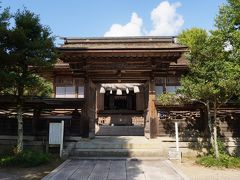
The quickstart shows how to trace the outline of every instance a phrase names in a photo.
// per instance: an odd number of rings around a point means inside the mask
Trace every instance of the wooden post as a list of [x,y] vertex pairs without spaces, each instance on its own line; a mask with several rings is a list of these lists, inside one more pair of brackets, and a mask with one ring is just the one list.
[[[89,134],[89,122],[88,109],[89,99],[88,101],[89,93],[89,80],[86,78],[84,81],[84,106],[82,110],[82,116],[85,121],[86,121],[88,122],[84,123],[85,127],[84,125],[84,135]],[[88,130],[85,130],[86,129]]]
[[167,77],[164,77],[163,89],[163,93],[166,93],[167,80]]
[[176,150],[178,153],[179,149],[179,141],[178,128],[178,122],[175,122],[175,129],[176,143]]
[[96,90],[95,86],[91,81],[91,79],[87,79],[86,81],[85,79],[85,90],[86,94],[85,99],[85,115],[88,119],[89,125],[89,136],[90,138],[94,138],[95,136],[95,122],[96,110],[95,106],[96,106],[95,102],[96,98]]
[[155,105],[156,96],[155,87],[155,80],[153,79],[152,78],[149,82],[148,102],[148,110],[146,119],[145,132],[145,136],[148,138],[155,138],[157,135],[157,125],[158,127],[157,118],[157,111]]
[[150,137],[150,124],[149,109],[149,82],[147,82],[145,86],[145,100],[146,104],[144,105],[146,105],[146,109],[144,113],[145,118],[144,129],[144,134],[147,139],[151,138]]
[[62,119],[61,124],[61,134],[59,135],[61,135],[60,139],[61,137],[60,144],[60,155],[61,159],[63,155],[63,150],[64,136],[64,122]]
[[207,137],[209,135],[208,120],[206,107],[202,108],[200,108],[200,129],[204,136],[205,137]]
[[40,107],[34,107],[33,111],[32,126],[32,135],[35,136],[36,136],[37,128],[36,130],[37,126],[37,121],[39,120],[40,110],[38,108]]
[[97,103],[97,109],[96,107],[97,111],[104,110],[104,94],[101,94],[100,91],[100,85],[98,85],[96,89],[96,93],[97,97],[96,95]]

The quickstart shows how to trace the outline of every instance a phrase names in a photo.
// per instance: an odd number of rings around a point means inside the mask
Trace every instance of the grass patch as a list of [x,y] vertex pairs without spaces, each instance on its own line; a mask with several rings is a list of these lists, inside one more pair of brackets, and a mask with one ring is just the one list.
[[200,157],[196,160],[196,163],[202,165],[206,167],[211,167],[228,168],[240,168],[240,157],[235,156],[231,156],[228,152],[226,147],[223,142],[219,139],[217,140],[219,151],[219,159],[216,159],[215,157],[213,148],[210,149],[210,153],[207,155]]
[[33,167],[37,166],[51,162],[52,158],[52,157],[50,154],[38,151],[34,151],[26,150],[21,153],[17,154],[11,154],[1,155],[0,158],[0,166],[3,167],[17,166],[26,167]]
[[232,168],[240,168],[240,157],[237,157],[231,156],[227,154],[220,154],[219,159],[216,159],[214,155],[211,155],[203,156],[197,159],[196,162],[198,164],[200,164],[207,167],[215,167]]
[[196,163],[207,167],[211,167],[228,168],[240,168],[240,157],[238,156],[232,156],[229,154],[225,145],[220,139],[217,140],[219,152],[219,159],[216,159],[215,157],[213,148],[211,148],[209,154],[204,156],[199,157],[196,161]]

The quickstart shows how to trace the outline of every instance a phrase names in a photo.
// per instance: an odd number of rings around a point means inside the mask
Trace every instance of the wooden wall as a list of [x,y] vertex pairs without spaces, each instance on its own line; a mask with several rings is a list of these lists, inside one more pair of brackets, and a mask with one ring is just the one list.
[[[0,117],[0,135],[17,135],[17,119],[13,118]],[[32,130],[32,122],[30,118],[24,118],[23,122],[24,134],[25,135],[32,135],[33,131]]]
[[204,119],[205,118],[201,117],[201,113],[198,109],[194,111],[162,111],[158,113],[160,115],[158,119],[158,126],[157,135],[160,136],[175,136],[175,122],[178,122],[179,128],[179,134],[182,138],[183,137],[202,136],[204,132],[205,128],[204,126],[205,124]]
[[240,108],[221,108],[218,113],[219,123],[219,133],[221,137],[228,137],[226,138],[235,137],[240,137]]
[[[26,116],[23,120],[24,135],[41,136],[48,136],[48,126],[50,122],[59,122],[62,120],[43,118],[41,118],[34,122],[32,117],[28,117],[27,119]],[[68,120],[63,120],[65,121],[64,130],[65,136],[78,136],[87,137],[88,135],[88,120],[83,117],[75,117],[73,116],[72,118]],[[16,136],[17,134],[17,119],[15,118],[0,117],[0,135],[12,135]],[[35,127],[34,125],[35,122]]]
[[[158,111],[159,113],[158,124],[157,135],[160,136],[175,136],[174,122],[179,122],[179,128],[180,136],[189,138],[194,137],[200,137],[207,136],[208,134],[208,129],[207,122],[206,118],[201,110],[181,111],[165,110],[163,111]],[[226,108],[221,108],[223,109],[220,109],[217,118],[218,116],[218,131],[219,137],[229,138],[232,137],[240,137],[240,114],[239,110],[235,109],[230,111]]]

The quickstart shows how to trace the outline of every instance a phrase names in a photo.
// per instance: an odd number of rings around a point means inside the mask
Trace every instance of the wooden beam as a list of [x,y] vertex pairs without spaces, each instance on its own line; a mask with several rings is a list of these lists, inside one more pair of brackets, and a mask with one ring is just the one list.
[[162,58],[164,57],[168,59],[174,59],[178,57],[180,57],[183,52],[180,50],[146,50],[132,51],[134,52],[127,50],[122,50],[120,51],[100,51],[102,52],[97,51],[77,52],[73,51],[61,52],[65,55],[62,55],[60,58],[66,62],[76,62],[77,60],[84,59],[90,59],[97,58],[95,59],[104,58],[144,58],[148,57],[155,58]]

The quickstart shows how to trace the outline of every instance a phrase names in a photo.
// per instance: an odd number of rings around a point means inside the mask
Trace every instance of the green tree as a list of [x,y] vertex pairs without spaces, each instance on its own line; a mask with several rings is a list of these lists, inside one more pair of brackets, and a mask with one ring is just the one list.
[[185,54],[187,58],[190,62],[190,66],[192,64],[194,64],[194,62],[200,59],[202,59],[202,54],[198,52],[202,50],[205,48],[204,44],[205,44],[208,37],[208,35],[207,31],[204,30],[199,28],[193,28],[191,29],[182,31],[180,35],[179,36],[180,43],[186,45],[191,48],[190,49],[191,53],[187,53]]
[[218,16],[216,18],[215,25],[217,28],[217,32],[222,38],[225,44],[225,48],[228,52],[229,56],[227,56],[228,60],[230,61],[234,61],[240,64],[240,1],[238,0],[228,0],[228,3],[220,7]]
[[0,73],[2,75],[0,79],[2,83],[1,86],[2,91],[9,89],[11,89],[12,93],[16,95],[16,103],[18,126],[18,131],[17,152],[21,152],[23,149],[23,113],[24,95],[28,95],[33,92],[35,88],[35,95],[41,92],[36,90],[47,90],[43,87],[47,87],[44,80],[37,75],[38,71],[38,67],[44,67],[51,66],[55,62],[56,56],[56,52],[54,44],[54,38],[51,34],[50,29],[47,27],[42,25],[38,16],[28,10],[25,9],[21,11],[19,9],[12,17],[15,26],[11,27],[9,23],[10,17],[9,12],[5,11],[2,13],[1,17],[6,17],[2,19],[5,24],[3,30],[5,32],[1,38],[1,43],[2,47],[0,55],[1,66]]
[[240,75],[239,65],[240,61],[240,6],[240,0],[228,0],[227,3],[220,7],[215,23],[217,29],[208,34],[205,30],[194,28],[189,30],[183,31],[180,35],[179,39],[181,43],[189,46],[191,51],[186,55],[190,62],[190,73],[182,79],[182,83],[183,87],[182,92],[188,97],[200,100],[206,104],[208,108],[209,105],[213,106],[214,112],[214,117],[212,121],[209,111],[208,116],[209,126],[211,134],[211,142],[214,147],[216,156],[218,159],[217,134],[217,110],[221,105],[225,103],[234,96],[239,95],[240,87],[239,77]]
[[[233,10],[231,2],[234,1],[229,0],[229,3],[220,8],[220,12],[216,19],[216,22],[218,29],[209,33],[209,34],[204,30],[195,28],[188,30],[182,32],[179,37],[179,42],[190,47],[190,52],[186,54],[190,64],[190,70],[189,74],[182,78],[181,83],[183,87],[181,91],[188,97],[203,102],[208,108],[208,121],[211,137],[211,142],[214,149],[216,158],[219,158],[219,155],[217,141],[217,109],[233,97],[239,94],[240,90],[240,76],[239,55],[235,53],[239,53],[239,31],[236,25],[233,25],[234,28],[223,28],[229,24],[223,24],[222,20],[226,14],[222,14],[223,9]],[[213,119],[210,117],[209,105],[213,108],[214,114]],[[230,31],[232,35],[229,36]]]
[[10,21],[11,16],[9,12],[9,9],[3,9],[0,7],[0,44],[0,61],[1,59],[0,68],[0,83],[1,83],[0,87],[0,91],[7,87],[10,87],[10,83],[9,85],[10,80],[6,78],[8,74],[7,72],[7,68],[6,66],[8,62],[7,60],[8,58],[7,50],[9,45],[8,40],[9,29]]

